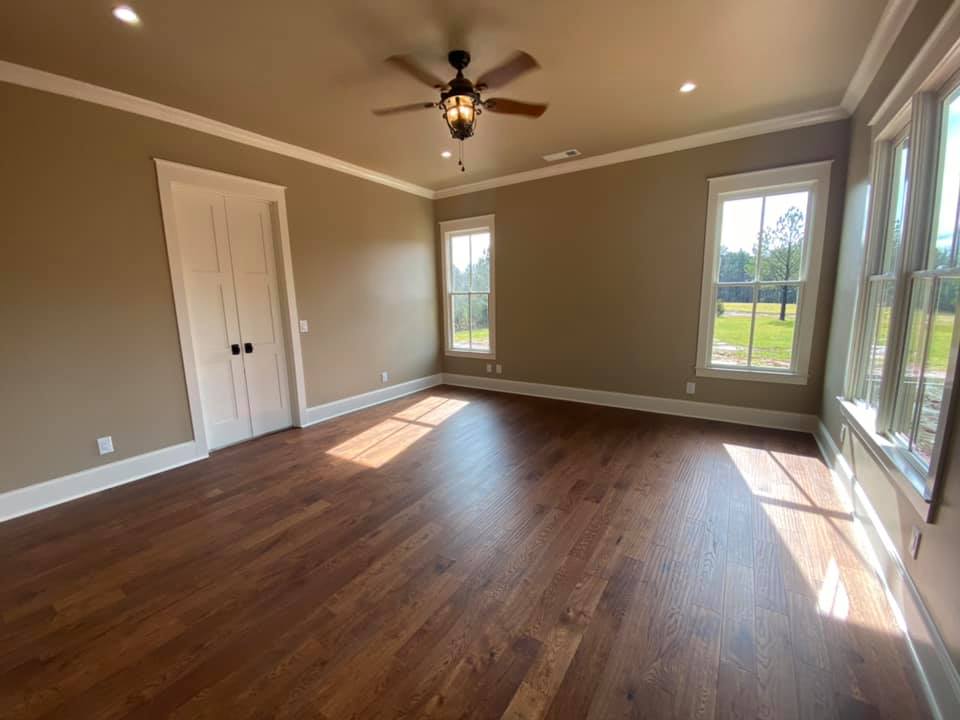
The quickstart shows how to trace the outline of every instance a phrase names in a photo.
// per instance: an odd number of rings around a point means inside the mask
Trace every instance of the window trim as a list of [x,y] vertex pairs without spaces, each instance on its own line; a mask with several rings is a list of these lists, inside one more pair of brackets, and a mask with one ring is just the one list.
[[[451,357],[478,358],[492,360],[496,358],[496,294],[495,289],[496,269],[496,247],[495,214],[485,215],[439,222],[440,233],[442,264],[441,270],[443,298],[444,354]],[[487,231],[490,235],[490,287],[488,295],[489,339],[489,351],[467,350],[453,347],[450,299],[451,294],[449,273],[450,265],[450,238],[454,235],[469,233],[476,231]]]
[[[832,159],[708,179],[708,199],[696,367],[696,375],[702,377],[806,385],[809,379],[809,364],[819,291],[819,283],[827,215]],[[715,317],[714,298],[720,251],[720,203],[724,200],[804,187],[811,193],[811,204],[807,216],[807,233],[799,281],[789,281],[801,286],[797,307],[797,318],[794,335],[794,367],[788,371],[711,365],[712,336]],[[754,281],[750,285],[777,285],[783,283]]]

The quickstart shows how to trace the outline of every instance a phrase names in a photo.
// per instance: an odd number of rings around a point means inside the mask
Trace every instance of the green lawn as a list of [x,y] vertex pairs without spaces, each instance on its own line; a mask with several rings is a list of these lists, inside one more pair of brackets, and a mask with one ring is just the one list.
[[[725,313],[732,313],[736,314],[743,313],[749,315],[752,311],[752,303],[741,303],[729,302],[723,301]],[[772,315],[779,317],[781,304],[776,302],[774,303],[757,303],[757,309],[758,315]],[[787,311],[788,316],[795,313],[795,305],[788,303]]]
[[[945,373],[948,365],[949,355],[955,324],[955,315],[951,313],[941,312],[935,316],[933,333],[928,351],[927,364],[928,369],[936,372]],[[880,333],[881,342],[885,343],[887,338],[890,312],[888,308],[885,308],[879,320],[881,324]]]
[[933,334],[928,352],[928,368],[946,373],[950,348],[953,335],[955,320],[954,314],[940,312],[936,315],[934,323]]
[[[484,328],[473,330],[473,346],[489,347],[489,329]],[[470,339],[470,333],[466,330],[454,332],[454,346],[468,346]]]
[[[784,321],[778,320],[779,304],[775,315],[758,315],[754,332],[753,364],[771,367],[789,367],[792,351],[795,319],[791,318]],[[732,364],[744,364],[747,359],[747,350],[750,338],[751,318],[749,314],[730,314],[729,310],[715,319],[713,356],[715,360]]]

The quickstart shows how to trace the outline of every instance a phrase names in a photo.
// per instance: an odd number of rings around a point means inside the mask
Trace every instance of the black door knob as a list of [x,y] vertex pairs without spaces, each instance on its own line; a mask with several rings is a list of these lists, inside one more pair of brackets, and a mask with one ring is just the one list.
[[241,351],[240,350],[240,345],[236,343],[230,345],[232,355],[239,355]]
[[245,342],[244,345],[244,351],[249,354],[253,352],[253,344],[249,342]]

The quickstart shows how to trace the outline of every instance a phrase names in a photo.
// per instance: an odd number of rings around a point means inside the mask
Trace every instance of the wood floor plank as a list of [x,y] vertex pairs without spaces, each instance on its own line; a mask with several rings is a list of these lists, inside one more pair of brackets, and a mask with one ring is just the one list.
[[814,718],[928,717],[902,638],[814,443],[808,435],[441,386],[309,428],[290,430],[216,452],[206,460],[0,525],[0,717],[15,719],[180,720],[466,718]]
[[729,561],[725,581],[722,630],[721,658],[726,662],[732,663],[751,673],[756,673],[755,606],[753,578],[752,569]]
[[758,720],[796,720],[799,716],[795,665],[791,646],[789,620],[786,616],[759,606],[756,611],[757,670],[758,703],[757,716]]
[[721,661],[719,670],[717,712],[716,716],[718,720],[751,720],[758,715],[757,680],[754,674],[746,671],[732,663]]

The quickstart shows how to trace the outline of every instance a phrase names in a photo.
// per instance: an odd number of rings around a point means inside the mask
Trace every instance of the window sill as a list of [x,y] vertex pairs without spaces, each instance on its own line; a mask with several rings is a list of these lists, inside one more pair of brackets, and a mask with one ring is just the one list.
[[469,358],[491,360],[495,360],[496,357],[493,351],[488,352],[445,349],[445,355],[450,357]]
[[890,439],[875,432],[874,411],[862,407],[839,396],[838,399],[843,417],[847,425],[880,467],[891,483],[912,506],[924,521],[928,522],[931,515],[932,505],[923,495],[926,479],[907,459],[903,450]]
[[700,377],[723,378],[721,379],[804,385],[808,384],[808,376],[803,374],[755,370],[745,370],[730,368],[704,367],[696,367],[696,375]]

